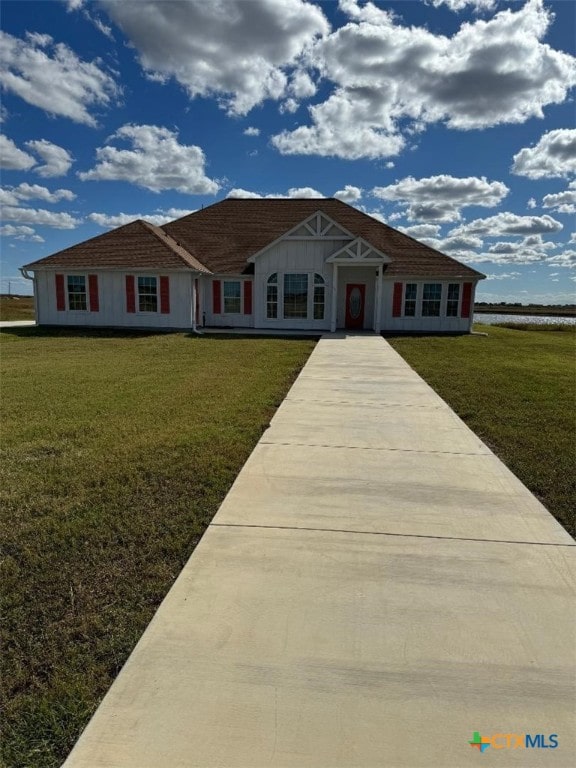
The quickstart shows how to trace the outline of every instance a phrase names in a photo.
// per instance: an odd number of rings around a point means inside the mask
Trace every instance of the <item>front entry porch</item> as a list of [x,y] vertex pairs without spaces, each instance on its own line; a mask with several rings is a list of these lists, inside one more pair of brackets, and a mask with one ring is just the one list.
[[376,250],[359,237],[327,258],[326,263],[331,263],[333,268],[331,314],[330,330],[333,334],[337,329],[360,330],[373,330],[376,334],[381,332],[383,274],[390,260],[388,256]]

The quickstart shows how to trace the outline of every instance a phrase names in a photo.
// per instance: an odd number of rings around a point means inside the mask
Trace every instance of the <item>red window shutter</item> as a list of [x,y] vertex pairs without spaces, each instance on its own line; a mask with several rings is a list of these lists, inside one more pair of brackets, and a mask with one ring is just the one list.
[[160,310],[162,314],[170,314],[170,301],[169,280],[169,276],[160,276]]
[[248,280],[244,282],[244,315],[252,315],[252,280]]
[[133,275],[126,275],[125,283],[126,289],[126,308],[128,313],[135,313],[136,309],[135,294],[135,279]]
[[99,298],[98,279],[97,275],[92,274],[88,276],[89,290],[89,304],[91,312],[99,312]]
[[213,305],[213,314],[221,314],[221,281],[215,279],[212,283]]
[[57,311],[65,311],[66,308],[65,301],[64,275],[60,274],[55,274],[56,303]]
[[469,318],[470,316],[471,303],[472,289],[472,283],[467,282],[463,284],[463,289],[461,309],[461,316],[464,318]]
[[200,312],[199,291],[199,281],[196,277],[195,281],[196,301],[196,305],[195,320],[197,325],[199,325]]
[[402,302],[403,284],[399,282],[394,283],[393,302],[392,313],[393,317],[400,317],[402,313]]

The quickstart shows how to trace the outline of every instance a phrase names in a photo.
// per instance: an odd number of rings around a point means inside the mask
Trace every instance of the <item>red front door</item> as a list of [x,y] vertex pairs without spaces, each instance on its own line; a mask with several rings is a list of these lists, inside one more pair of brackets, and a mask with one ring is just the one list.
[[345,325],[346,329],[362,329],[364,324],[365,291],[366,287],[364,284],[346,284],[346,308]]

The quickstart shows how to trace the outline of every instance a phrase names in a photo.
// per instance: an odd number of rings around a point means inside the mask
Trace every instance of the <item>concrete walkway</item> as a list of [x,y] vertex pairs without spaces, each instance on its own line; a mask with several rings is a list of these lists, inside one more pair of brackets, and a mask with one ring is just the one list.
[[0,329],[5,328],[23,327],[34,326],[37,324],[34,320],[18,320],[16,321],[0,321]]
[[[240,474],[214,520],[67,761],[65,768],[463,768],[488,763],[500,766],[570,766],[574,755],[575,563],[575,543],[516,478],[380,336],[324,336]],[[468,744],[476,730],[483,736],[511,733],[558,734],[558,749],[489,749],[483,756]]]

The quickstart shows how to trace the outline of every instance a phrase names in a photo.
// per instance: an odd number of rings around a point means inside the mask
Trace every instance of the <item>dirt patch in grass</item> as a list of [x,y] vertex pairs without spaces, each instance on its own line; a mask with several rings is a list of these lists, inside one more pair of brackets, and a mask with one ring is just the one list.
[[60,765],[194,548],[236,476],[315,344],[308,340],[191,337],[183,334],[147,335],[59,330],[55,333],[32,328],[2,333],[2,440],[0,464],[2,552],[3,634],[4,761],[7,766],[48,767]]

